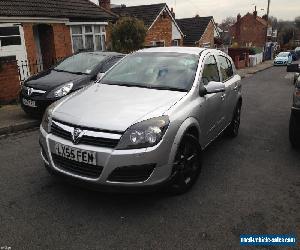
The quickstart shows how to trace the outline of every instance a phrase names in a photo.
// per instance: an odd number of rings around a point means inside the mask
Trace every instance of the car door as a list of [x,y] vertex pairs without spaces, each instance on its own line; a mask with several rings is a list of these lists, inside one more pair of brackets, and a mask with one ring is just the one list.
[[220,121],[222,129],[225,129],[230,122],[231,122],[234,111],[238,98],[238,94],[240,82],[240,77],[235,74],[235,70],[231,59],[229,59],[226,55],[220,54],[218,56],[218,60],[221,78],[222,81],[225,85],[225,91],[222,95],[222,102],[223,100],[221,111],[221,121]]
[[[220,118],[221,114],[220,110],[221,110],[220,106],[222,105],[222,93],[217,93],[213,94],[208,94],[203,97],[198,97],[202,99],[199,103],[201,107],[197,118],[201,128],[204,139],[206,145],[218,136],[220,132]],[[215,55],[210,53],[205,58],[203,62],[203,69],[200,76],[199,88],[207,86],[211,81],[220,82],[220,77],[217,62]]]

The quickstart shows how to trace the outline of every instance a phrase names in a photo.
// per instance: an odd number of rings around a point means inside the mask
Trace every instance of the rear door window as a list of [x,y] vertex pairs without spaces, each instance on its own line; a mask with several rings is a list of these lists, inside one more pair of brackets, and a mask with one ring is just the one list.
[[223,82],[226,81],[232,77],[233,77],[234,73],[233,67],[231,61],[227,58],[223,56],[218,56],[220,67],[220,69],[222,77]]

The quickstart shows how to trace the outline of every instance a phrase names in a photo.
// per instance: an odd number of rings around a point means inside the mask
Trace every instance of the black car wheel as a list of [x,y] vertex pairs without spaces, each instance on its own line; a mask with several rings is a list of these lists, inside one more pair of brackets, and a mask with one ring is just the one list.
[[201,148],[197,138],[192,135],[187,134],[183,138],[177,151],[173,168],[173,177],[171,182],[168,187],[170,192],[177,195],[182,194],[188,191],[195,183],[200,173],[202,164]]
[[295,148],[299,148],[300,146],[300,124],[297,120],[295,115],[292,111],[290,118],[289,127],[289,137],[291,145]]
[[239,131],[240,124],[241,108],[242,107],[240,103],[236,106],[232,120],[230,124],[227,129],[226,133],[231,137],[236,137],[238,135]]

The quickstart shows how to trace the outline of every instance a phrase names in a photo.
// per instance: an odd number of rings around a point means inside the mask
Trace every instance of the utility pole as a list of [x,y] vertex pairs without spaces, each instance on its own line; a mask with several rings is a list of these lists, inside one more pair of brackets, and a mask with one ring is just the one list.
[[[268,30],[269,18],[270,8],[270,4],[271,0],[268,0],[267,13],[266,19],[267,25],[266,29],[265,44],[265,51],[266,52],[266,48],[267,48],[266,44],[268,40]],[[265,54],[266,57],[266,53]]]

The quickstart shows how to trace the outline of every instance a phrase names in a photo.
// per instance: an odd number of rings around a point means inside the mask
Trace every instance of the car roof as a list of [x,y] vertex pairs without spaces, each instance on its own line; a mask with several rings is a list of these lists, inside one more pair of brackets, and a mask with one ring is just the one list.
[[158,47],[142,49],[136,52],[149,53],[159,52],[172,53],[181,53],[198,55],[205,50],[206,50],[205,48],[195,47],[177,47],[173,46],[175,47]]

